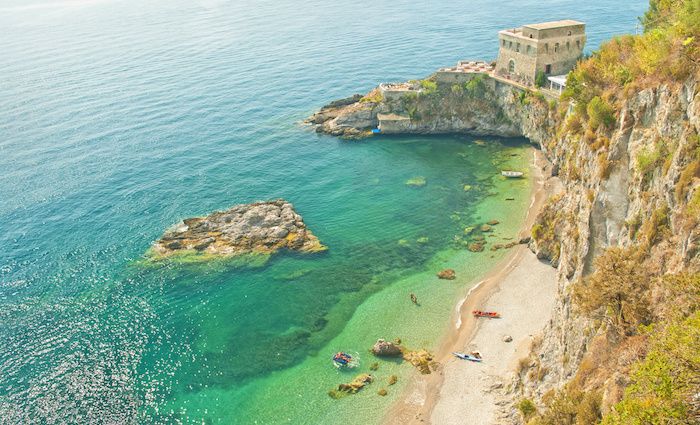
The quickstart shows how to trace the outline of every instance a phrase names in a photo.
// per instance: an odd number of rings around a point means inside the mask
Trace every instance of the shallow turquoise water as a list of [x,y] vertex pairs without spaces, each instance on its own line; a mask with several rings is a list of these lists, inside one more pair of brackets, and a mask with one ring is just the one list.
[[[380,380],[394,372],[402,378],[385,399],[376,396],[376,388],[340,401],[329,400],[326,391],[349,377],[330,368],[329,354],[341,348],[360,352],[364,371],[371,362],[364,350],[378,337],[402,337],[410,347],[432,347],[444,331],[456,298],[466,291],[466,283],[497,262],[504,252],[472,254],[454,244],[464,227],[494,218],[501,220],[490,243],[513,237],[527,205],[528,179],[518,183],[500,181],[496,171],[507,166],[525,168],[531,154],[523,141],[488,140],[483,148],[467,137],[400,137],[350,143],[314,134],[297,123],[327,100],[367,90],[381,81],[416,78],[460,59],[493,57],[496,30],[524,22],[571,17],[588,21],[589,48],[615,33],[632,32],[645,2],[560,1],[447,2],[439,6],[403,1],[386,2],[196,1],[5,1],[0,4],[3,53],[0,57],[0,345],[0,423],[78,422],[83,423],[347,423],[348,418],[368,424],[396,397],[411,367],[384,363],[376,374]],[[163,230],[180,219],[241,203],[279,197],[290,200],[330,251],[317,256],[279,255],[263,267],[243,269],[220,263],[194,267],[142,268],[137,260]],[[434,279],[434,271],[447,265],[458,269],[461,280],[450,284]],[[407,188],[404,181],[419,175],[428,179],[423,189]],[[416,313],[406,297],[414,291],[423,304]]]

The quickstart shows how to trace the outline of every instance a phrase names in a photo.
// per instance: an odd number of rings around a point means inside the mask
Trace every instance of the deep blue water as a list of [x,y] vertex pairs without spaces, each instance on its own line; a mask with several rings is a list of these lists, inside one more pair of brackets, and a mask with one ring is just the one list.
[[[432,257],[450,246],[460,227],[454,211],[474,221],[477,207],[495,190],[485,177],[493,173],[492,159],[517,151],[518,141],[493,141],[487,149],[475,148],[468,137],[396,138],[350,143],[315,134],[298,123],[326,101],[371,89],[380,82],[417,78],[464,58],[492,59],[497,50],[496,31],[524,23],[567,18],[588,22],[589,50],[611,35],[636,31],[636,18],[646,9],[645,1],[451,1],[436,3],[400,1],[154,1],[110,0],[0,1],[0,374],[0,423],[171,423],[175,420],[248,423],[251,418],[231,416],[206,399],[195,417],[177,410],[179,402],[208,387],[227,392],[301,363],[342,331],[345,323],[370,295],[408,275],[421,272]],[[238,269],[222,264],[199,267],[144,268],[137,262],[152,241],[177,220],[239,203],[282,197],[292,201],[311,228],[331,250],[322,256],[279,256],[262,268]],[[407,190],[404,181],[419,174],[428,178],[426,190]],[[234,393],[230,403],[255,403],[254,395]],[[397,240],[413,240],[430,235],[427,246],[397,244]],[[460,190],[465,183],[479,187],[472,192]],[[284,406],[262,405],[284,412]],[[270,357],[271,349],[285,355]]]

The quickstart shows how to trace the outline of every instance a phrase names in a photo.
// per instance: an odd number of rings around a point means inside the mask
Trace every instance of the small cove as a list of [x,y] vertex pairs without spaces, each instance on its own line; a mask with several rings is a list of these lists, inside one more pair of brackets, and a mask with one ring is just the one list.
[[[375,382],[359,394],[340,400],[330,400],[326,391],[354,376],[334,370],[329,357],[338,349],[360,352],[364,372],[374,360],[367,350],[378,337],[401,338],[409,348],[432,348],[446,330],[456,300],[506,253],[489,247],[516,235],[528,204],[530,180],[503,180],[498,174],[502,168],[527,169],[532,156],[526,141],[485,138],[483,146],[467,135],[382,137],[351,143],[319,135],[297,124],[326,101],[371,89],[376,83],[420,77],[460,59],[494,57],[496,31],[515,24],[572,16],[588,21],[591,48],[614,33],[631,32],[647,2],[616,3],[559,1],[557,8],[531,1],[500,4],[478,1],[429,10],[412,2],[375,2],[358,4],[278,2],[236,3],[216,0],[163,2],[101,1],[67,2],[9,0],[0,9],[0,23],[6,28],[0,112],[0,247],[0,416],[8,423],[110,421],[120,423],[348,423],[349,417],[371,424],[396,397],[414,370],[410,365],[382,362]],[[242,268],[223,262],[187,266],[141,267],[138,262],[151,243],[176,221],[242,203],[275,198],[287,198],[330,251],[316,255],[281,253],[261,267]],[[470,253],[463,247],[464,228],[499,219],[484,253]],[[458,270],[459,281],[439,281],[434,274],[446,266]],[[391,373],[400,376],[385,398],[376,394]],[[408,188],[407,180],[425,177],[425,187]],[[421,307],[410,304],[410,292],[417,294]]]

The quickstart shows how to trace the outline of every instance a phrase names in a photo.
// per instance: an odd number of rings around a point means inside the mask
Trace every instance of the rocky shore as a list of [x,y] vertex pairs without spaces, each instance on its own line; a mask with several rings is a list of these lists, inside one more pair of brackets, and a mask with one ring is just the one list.
[[[488,74],[475,74],[465,77],[468,81],[458,84],[442,82],[434,74],[414,84],[420,88],[391,94],[384,94],[380,86],[363,96],[357,94],[347,98],[331,102],[306,120],[307,124],[314,126],[316,132],[351,139],[357,139],[372,136],[375,129],[380,129],[382,134],[441,134],[464,133],[505,137],[520,137],[527,132],[525,128],[531,124],[524,107],[536,101],[546,106],[544,95],[533,93],[494,78]],[[421,85],[428,87],[424,90]]]
[[294,209],[293,204],[280,199],[276,200],[235,206],[225,211],[217,211],[205,217],[188,218],[166,231],[162,237],[154,243],[149,254],[156,259],[168,257],[178,254],[205,254],[209,257],[228,257],[247,254],[272,254],[282,249],[287,249],[302,252],[318,252],[326,249],[305,225],[302,218]]
[[358,94],[356,94],[350,97],[334,101],[323,107],[305,121],[307,124],[314,125],[317,132],[329,134],[335,136],[354,138],[366,137],[371,134],[371,128],[376,127],[376,115],[375,111],[376,103],[368,101],[368,97]]

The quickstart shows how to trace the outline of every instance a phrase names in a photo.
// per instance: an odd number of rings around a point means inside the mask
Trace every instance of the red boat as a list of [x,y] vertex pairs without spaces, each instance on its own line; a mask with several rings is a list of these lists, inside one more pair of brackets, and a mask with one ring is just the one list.
[[471,313],[476,317],[495,318],[499,318],[501,317],[499,313],[495,312],[491,312],[476,310],[475,310]]

